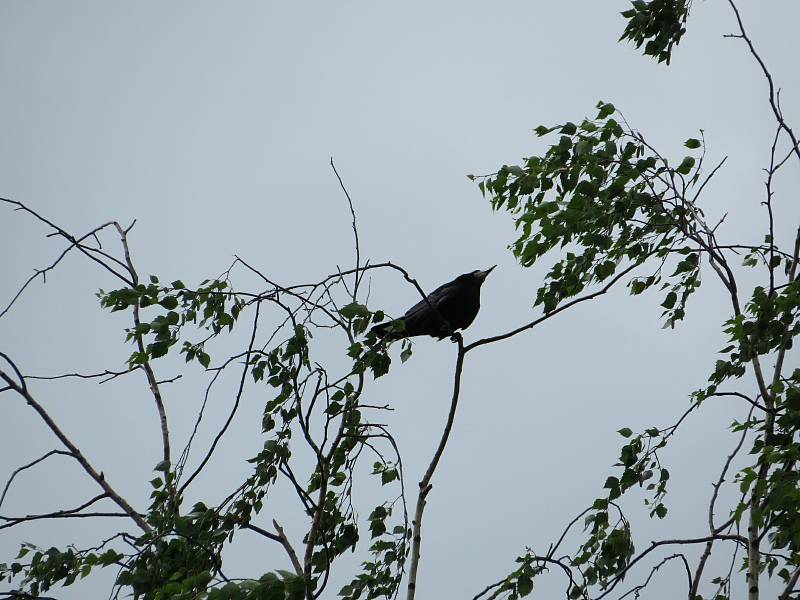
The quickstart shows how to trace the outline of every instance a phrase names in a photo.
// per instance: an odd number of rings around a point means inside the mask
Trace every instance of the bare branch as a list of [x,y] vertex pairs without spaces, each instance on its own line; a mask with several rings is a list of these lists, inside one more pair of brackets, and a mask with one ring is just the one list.
[[273,524],[278,532],[278,534],[275,534],[251,523],[246,524],[244,527],[258,533],[263,536],[279,543],[283,546],[289,556],[296,573],[299,577],[303,577],[303,570],[296,553],[286,537],[285,533],[274,519]]
[[446,424],[433,458],[419,484],[419,490],[413,523],[411,559],[407,592],[407,600],[414,600],[416,590],[417,576],[420,554],[422,519],[428,493],[432,488],[431,480],[447,444],[455,416],[460,394],[461,378],[466,351],[460,334],[456,333],[454,337],[457,343],[457,354],[451,403]]
[[[621,600],[634,593],[635,598],[639,598],[641,590],[648,586],[652,579],[662,566],[675,559],[681,559],[691,586],[691,574],[688,562],[684,554],[678,553],[666,557],[652,568],[649,575],[643,583],[633,587],[633,588],[618,598]],[[690,590],[689,597],[692,600],[695,599]]]
[[114,224],[113,222],[103,224],[81,238],[76,238],[63,229],[20,202],[0,197],[0,201],[16,206],[17,210],[21,210],[30,214],[40,221],[46,224],[55,230],[56,234],[68,240],[72,244],[51,266],[41,270],[29,279],[11,303],[0,313],[0,317],[5,314],[21,293],[38,275],[43,275],[56,266],[67,252],[74,247],[93,261],[97,263],[126,284],[131,285],[131,280],[117,271],[102,260],[98,256],[124,267],[120,261],[112,256],[100,250],[86,246],[81,242],[87,238],[93,236],[100,230]]
[[464,348],[465,353],[477,347],[506,339],[532,328],[577,304],[596,298],[608,292],[614,284],[640,265],[635,263],[626,268],[609,281],[606,285],[599,290],[595,292],[573,300],[562,305],[556,308],[552,311],[529,323],[504,334],[481,339],[471,343]]
[[98,383],[100,384],[105,383],[114,379],[132,372],[140,368],[137,365],[136,367],[122,371],[113,371],[105,370],[101,372],[89,374],[73,373],[68,373],[51,376],[46,376],[26,375],[25,378],[31,380],[55,380],[69,378],[89,379],[104,378]]
[[716,535],[698,538],[678,539],[670,539],[651,542],[650,546],[634,558],[628,562],[627,566],[615,575],[614,579],[604,591],[594,600],[600,600],[610,594],[632,568],[636,564],[646,556],[661,546],[670,545],[689,545],[701,543],[706,543],[710,540],[723,540],[734,541],[741,544],[747,544],[747,539],[740,535],[714,534]]
[[748,402],[752,407],[757,408],[767,413],[773,414],[775,413],[775,409],[765,406],[759,403],[748,396],[742,393],[738,392],[717,392],[708,395],[711,397],[737,397],[742,399]]
[[[92,466],[74,443],[61,430],[42,406],[34,398],[29,392],[23,378],[21,384],[17,383],[4,371],[0,369],[0,378],[4,381],[26,400],[28,404],[36,411],[45,423],[70,452],[87,473],[106,493],[143,531],[150,532],[150,527],[138,512],[134,510],[126,500],[110,486],[102,472],[98,473]],[[17,374],[21,377],[20,371],[7,355],[0,351],[0,356],[9,363]]]
[[101,517],[130,517],[129,513],[96,512],[84,513],[80,511],[105,498],[110,496],[105,493],[96,496],[83,504],[75,508],[55,511],[48,513],[28,515],[21,517],[8,517],[0,516],[0,520],[5,521],[5,524],[0,525],[0,530],[13,527],[22,523],[38,520],[74,518]]
[[331,156],[330,164],[347,199],[352,219],[352,227],[354,235],[355,251],[356,257],[355,266],[356,270],[354,286],[352,295],[353,301],[357,301],[358,289],[363,274],[360,270],[360,246],[355,212],[352,200],[334,164],[333,158]]
[[274,518],[273,520],[273,525],[278,533],[279,541],[281,542],[289,556],[298,578],[303,576],[303,568],[294,549],[288,539],[283,529]]
[[776,120],[789,136],[792,142],[792,150],[800,160],[800,143],[792,130],[785,121],[776,96],[776,91],[772,76],[765,63],[759,54],[756,50],[752,41],[749,37],[745,30],[741,16],[737,7],[733,0],[728,0],[736,18],[740,33],[737,35],[726,36],[744,40],[746,43],[752,56],[756,59],[767,81],[769,92],[768,100]]
[[195,470],[181,486],[178,493],[182,493],[203,469],[210,459],[219,442],[231,423],[238,409],[244,389],[248,368],[250,365],[250,357],[253,351],[258,325],[260,309],[260,300],[256,305],[256,309],[249,346],[247,351],[236,397],[232,408],[226,421],[221,429],[217,434],[204,458]]
[[[0,507],[2,507],[4,500],[10,486],[14,479],[20,472],[30,468],[43,461],[49,457],[55,455],[62,455],[74,457],[72,453],[61,450],[52,450],[35,460],[20,467],[13,471],[11,475],[7,481],[2,493],[0,496]],[[10,385],[8,389],[12,389]]]

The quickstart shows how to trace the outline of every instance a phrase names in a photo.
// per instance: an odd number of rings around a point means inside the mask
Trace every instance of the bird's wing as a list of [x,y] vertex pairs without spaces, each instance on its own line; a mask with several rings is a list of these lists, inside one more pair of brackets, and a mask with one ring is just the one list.
[[427,312],[431,311],[430,306],[434,306],[438,311],[442,305],[447,303],[452,297],[455,291],[455,286],[450,282],[439,287],[432,292],[424,299],[420,301],[409,309],[402,317],[405,320],[413,319]]

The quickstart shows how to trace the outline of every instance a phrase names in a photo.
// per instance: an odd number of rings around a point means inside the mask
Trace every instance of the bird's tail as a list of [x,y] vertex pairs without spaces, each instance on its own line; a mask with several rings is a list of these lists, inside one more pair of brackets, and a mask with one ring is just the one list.
[[370,332],[375,333],[380,338],[388,342],[397,340],[406,337],[405,332],[395,331],[389,331],[392,327],[392,321],[378,324],[371,328]]

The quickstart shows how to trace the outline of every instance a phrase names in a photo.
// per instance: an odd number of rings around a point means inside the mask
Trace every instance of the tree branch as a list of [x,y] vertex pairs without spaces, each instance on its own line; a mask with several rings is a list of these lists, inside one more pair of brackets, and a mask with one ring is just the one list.
[[561,305],[552,311],[529,323],[504,334],[481,339],[471,343],[464,348],[465,353],[477,347],[506,339],[532,328],[575,305],[595,298],[607,293],[615,283],[639,266],[639,263],[634,263],[619,273],[598,291],[573,300]]
[[[158,411],[162,440],[162,459],[166,466],[170,466],[171,460],[170,439],[166,413],[158,382],[149,360],[145,358],[141,365],[144,370]],[[127,235],[133,224],[124,230],[118,222],[113,223],[119,233],[128,270],[132,277],[133,283],[132,287],[136,287],[139,283],[139,279],[131,258]],[[140,323],[139,304],[138,300],[132,305],[135,329],[138,333]],[[146,357],[142,334],[136,333],[135,337],[140,355]]]
[[455,334],[458,349],[454,377],[453,390],[448,418],[438,446],[429,466],[419,484],[419,492],[417,500],[413,525],[411,559],[407,592],[407,600],[414,600],[416,591],[417,575],[420,556],[422,519],[428,493],[432,488],[431,480],[447,444],[454,420],[460,394],[461,378],[466,351],[460,334]]
[[[16,476],[22,471],[31,468],[49,457],[53,455],[63,455],[73,457],[75,456],[70,452],[59,450],[52,450],[35,460],[20,467],[13,471],[11,475],[7,481],[2,493],[0,496],[0,507],[2,507],[5,497],[11,484]],[[8,389],[13,389],[10,385]]]
[[126,513],[96,512],[86,513],[81,513],[80,511],[105,498],[110,496],[106,493],[98,495],[81,505],[75,508],[55,511],[48,513],[28,515],[21,517],[8,517],[0,516],[0,520],[7,522],[0,526],[0,530],[16,526],[22,523],[31,521],[40,520],[66,518],[108,517],[129,517],[130,515]]
[[792,142],[792,149],[796,156],[800,159],[800,143],[792,130],[786,123],[776,98],[776,91],[772,76],[765,63],[755,48],[754,45],[745,30],[741,16],[737,7],[733,0],[728,0],[736,18],[740,33],[735,36],[726,36],[739,38],[745,41],[751,53],[758,63],[768,83],[769,95],[768,99],[774,115],[777,121],[784,130],[789,136]]
[[[106,480],[104,474],[96,471],[77,447],[61,430],[42,406],[29,393],[23,379],[21,384],[16,383],[5,371],[0,370],[0,378],[26,400],[28,404],[35,410],[50,429],[75,458],[85,471],[128,516],[145,532],[150,532],[150,527],[138,512],[134,510],[128,502],[117,492],[111,486]],[[20,373],[17,367],[5,353],[0,352],[0,356],[11,365],[15,372]]]
[[258,326],[260,307],[260,300],[256,305],[256,309],[249,346],[246,355],[237,393],[234,404],[225,423],[214,439],[208,451],[202,461],[185,482],[180,486],[179,493],[181,495],[191,482],[198,476],[210,459],[216,447],[232,421],[237,411],[243,393],[251,355],[253,351]]

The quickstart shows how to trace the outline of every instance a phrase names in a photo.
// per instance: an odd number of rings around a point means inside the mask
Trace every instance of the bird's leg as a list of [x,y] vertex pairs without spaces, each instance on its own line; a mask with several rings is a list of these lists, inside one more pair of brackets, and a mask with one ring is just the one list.
[[450,340],[454,343],[456,343],[460,341],[463,342],[463,339],[461,333],[456,331],[450,336]]

